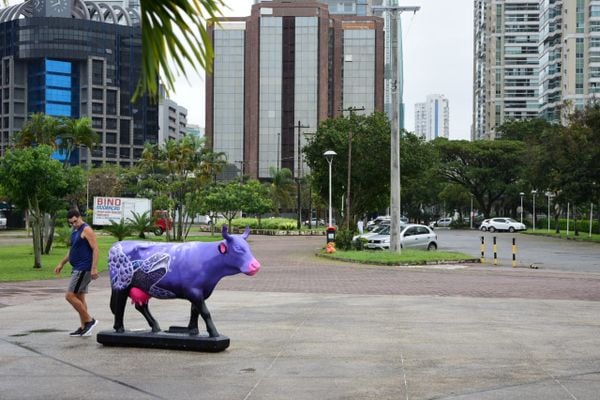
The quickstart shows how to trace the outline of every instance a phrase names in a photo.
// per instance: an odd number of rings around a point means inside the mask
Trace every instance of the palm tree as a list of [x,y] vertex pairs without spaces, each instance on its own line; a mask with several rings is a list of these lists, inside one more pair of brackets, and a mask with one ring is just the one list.
[[48,145],[55,149],[58,147],[57,138],[60,127],[60,123],[58,119],[43,113],[33,113],[28,120],[23,126],[20,132],[17,132],[14,137],[15,146],[19,148],[24,148],[39,145]]
[[286,207],[291,207],[293,204],[293,198],[292,194],[294,187],[293,174],[288,168],[278,169],[272,166],[269,171],[273,180],[270,187],[271,198],[275,214],[279,217],[280,209]]
[[[58,149],[60,153],[65,155],[64,166],[68,165],[72,154],[79,146],[85,146],[90,151],[94,144],[99,143],[99,136],[92,127],[92,120],[88,117],[83,117],[78,119],[66,118],[67,117],[61,119],[61,124],[59,134]],[[90,160],[90,156],[86,159]]]
[[141,0],[142,47],[143,51],[141,76],[134,96],[134,100],[140,95],[147,93],[154,98],[158,95],[158,82],[156,78],[162,72],[163,81],[168,91],[173,91],[175,78],[181,74],[187,79],[186,62],[206,70],[210,70],[213,53],[211,41],[204,23],[221,15],[220,9],[225,5],[223,0],[197,0],[193,1],[183,0],[160,1],[154,0]]

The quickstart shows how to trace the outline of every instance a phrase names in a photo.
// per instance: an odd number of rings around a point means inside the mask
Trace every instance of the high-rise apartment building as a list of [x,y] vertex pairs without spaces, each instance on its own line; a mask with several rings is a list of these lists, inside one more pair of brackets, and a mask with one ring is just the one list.
[[365,114],[383,110],[383,20],[379,17],[330,14],[327,5],[316,1],[295,2],[273,1],[254,4],[250,16],[225,19],[208,27],[215,53],[212,72],[206,79],[206,136],[213,150],[227,154],[229,164],[236,165],[239,172],[254,178],[270,178],[270,167],[289,168],[298,178],[308,171],[300,159],[301,149],[306,143],[311,132],[315,132],[320,122],[326,119],[339,116],[351,108],[363,108]]
[[538,51],[540,22],[539,17],[540,13],[538,0],[475,0],[474,41],[474,74],[472,139],[494,139],[496,135],[496,128],[508,120],[537,118],[539,112],[538,93],[538,70],[539,58]]
[[187,134],[187,109],[179,105],[174,101],[166,97],[166,92],[163,85],[159,85],[159,92],[158,125],[159,127],[158,142],[163,143],[169,140],[176,140],[181,138]]
[[14,133],[20,130],[31,114],[41,112],[52,116],[78,118],[86,116],[91,118],[93,127],[102,140],[90,153],[83,148],[72,156],[71,163],[96,165],[112,163],[128,166],[132,165],[140,158],[145,142],[156,143],[158,138],[158,124],[157,106],[143,96],[134,104],[131,99],[136,87],[141,67],[142,56],[140,18],[138,10],[117,4],[78,0],[32,0],[0,10],[0,93],[2,100],[0,111],[0,153],[4,154]]
[[600,0],[541,0],[540,13],[541,17],[540,58],[540,116],[550,121],[563,122],[565,114],[561,114],[561,110],[566,107],[567,112],[584,107],[587,101],[598,97],[600,90]]
[[415,134],[429,141],[440,137],[449,138],[449,103],[445,96],[437,94],[427,96],[426,102],[415,104]]

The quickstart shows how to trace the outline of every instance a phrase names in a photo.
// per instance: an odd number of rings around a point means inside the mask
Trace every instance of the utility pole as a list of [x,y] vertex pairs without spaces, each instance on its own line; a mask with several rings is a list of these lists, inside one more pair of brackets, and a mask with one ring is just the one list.
[[398,92],[402,95],[402,82],[403,78],[398,76],[399,68],[402,68],[402,61],[398,62],[398,56],[401,51],[402,42],[401,31],[401,21],[400,16],[402,12],[407,11],[417,12],[421,8],[417,6],[402,7],[400,6],[372,6],[372,11],[388,12],[390,17],[390,36],[392,43],[396,42],[396,46],[391,46],[391,73],[392,86],[391,90],[392,104],[391,151],[391,205],[390,215],[391,219],[390,240],[390,251],[400,253],[401,249],[400,227],[401,207],[400,155],[399,103]]
[[309,128],[309,126],[302,125],[301,121],[298,121],[294,128],[297,128],[297,173],[296,171],[297,179],[297,229],[300,230],[301,228],[301,167],[302,160],[301,153],[301,128]]
[[349,107],[340,111],[350,111],[350,126],[348,140],[347,181],[346,206],[345,214],[344,218],[344,222],[346,229],[350,229],[350,211],[351,177],[352,151],[352,144],[353,128],[352,126],[353,116],[356,111],[364,111],[365,107],[363,106],[359,108],[355,107]]

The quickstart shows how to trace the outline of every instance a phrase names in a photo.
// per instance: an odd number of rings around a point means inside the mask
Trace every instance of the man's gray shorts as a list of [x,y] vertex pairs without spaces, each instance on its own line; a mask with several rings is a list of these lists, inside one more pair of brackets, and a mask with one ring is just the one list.
[[91,281],[91,271],[87,271],[73,270],[71,274],[71,278],[69,283],[68,290],[69,292],[78,293],[88,293],[88,286]]

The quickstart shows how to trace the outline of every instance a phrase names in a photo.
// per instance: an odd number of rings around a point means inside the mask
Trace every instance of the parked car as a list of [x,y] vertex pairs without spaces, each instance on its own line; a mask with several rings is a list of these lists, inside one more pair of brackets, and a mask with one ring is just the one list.
[[7,219],[1,211],[0,214],[0,229],[7,229]]
[[[366,228],[369,229],[371,226],[385,224],[391,224],[391,217],[388,215],[384,216],[379,216],[372,220],[367,222],[367,224]],[[400,216],[400,224],[405,225],[403,224],[408,224],[408,218],[404,216]]]
[[322,219],[312,218],[310,221],[310,223],[308,220],[304,221],[304,225],[307,226],[314,227],[319,226],[323,226],[325,225],[325,221]]
[[431,222],[429,225],[430,228],[439,227],[449,227],[454,219],[447,217],[445,218],[441,218],[436,221]]
[[358,240],[362,238],[363,239],[369,239],[369,238],[379,234],[383,234],[387,233],[389,234],[390,225],[389,224],[373,225],[372,224],[373,229],[364,233],[359,235],[355,235],[352,240],[353,240],[353,242]]
[[496,218],[486,219],[482,222],[480,226],[480,230],[485,232],[486,231],[492,232],[499,231],[510,231],[508,232],[522,231],[526,230],[526,226],[523,224],[511,218],[498,217]]
[[166,230],[172,230],[172,220],[169,216],[168,211],[164,210],[156,210],[154,213],[154,223],[153,230],[155,235],[159,236],[163,234]]
[[[408,224],[401,229],[400,236],[401,248],[418,248],[426,250],[437,250],[437,234],[427,226],[418,224]],[[385,234],[379,234],[368,238],[367,248],[372,249],[389,249],[390,245],[390,234],[389,231]]]

